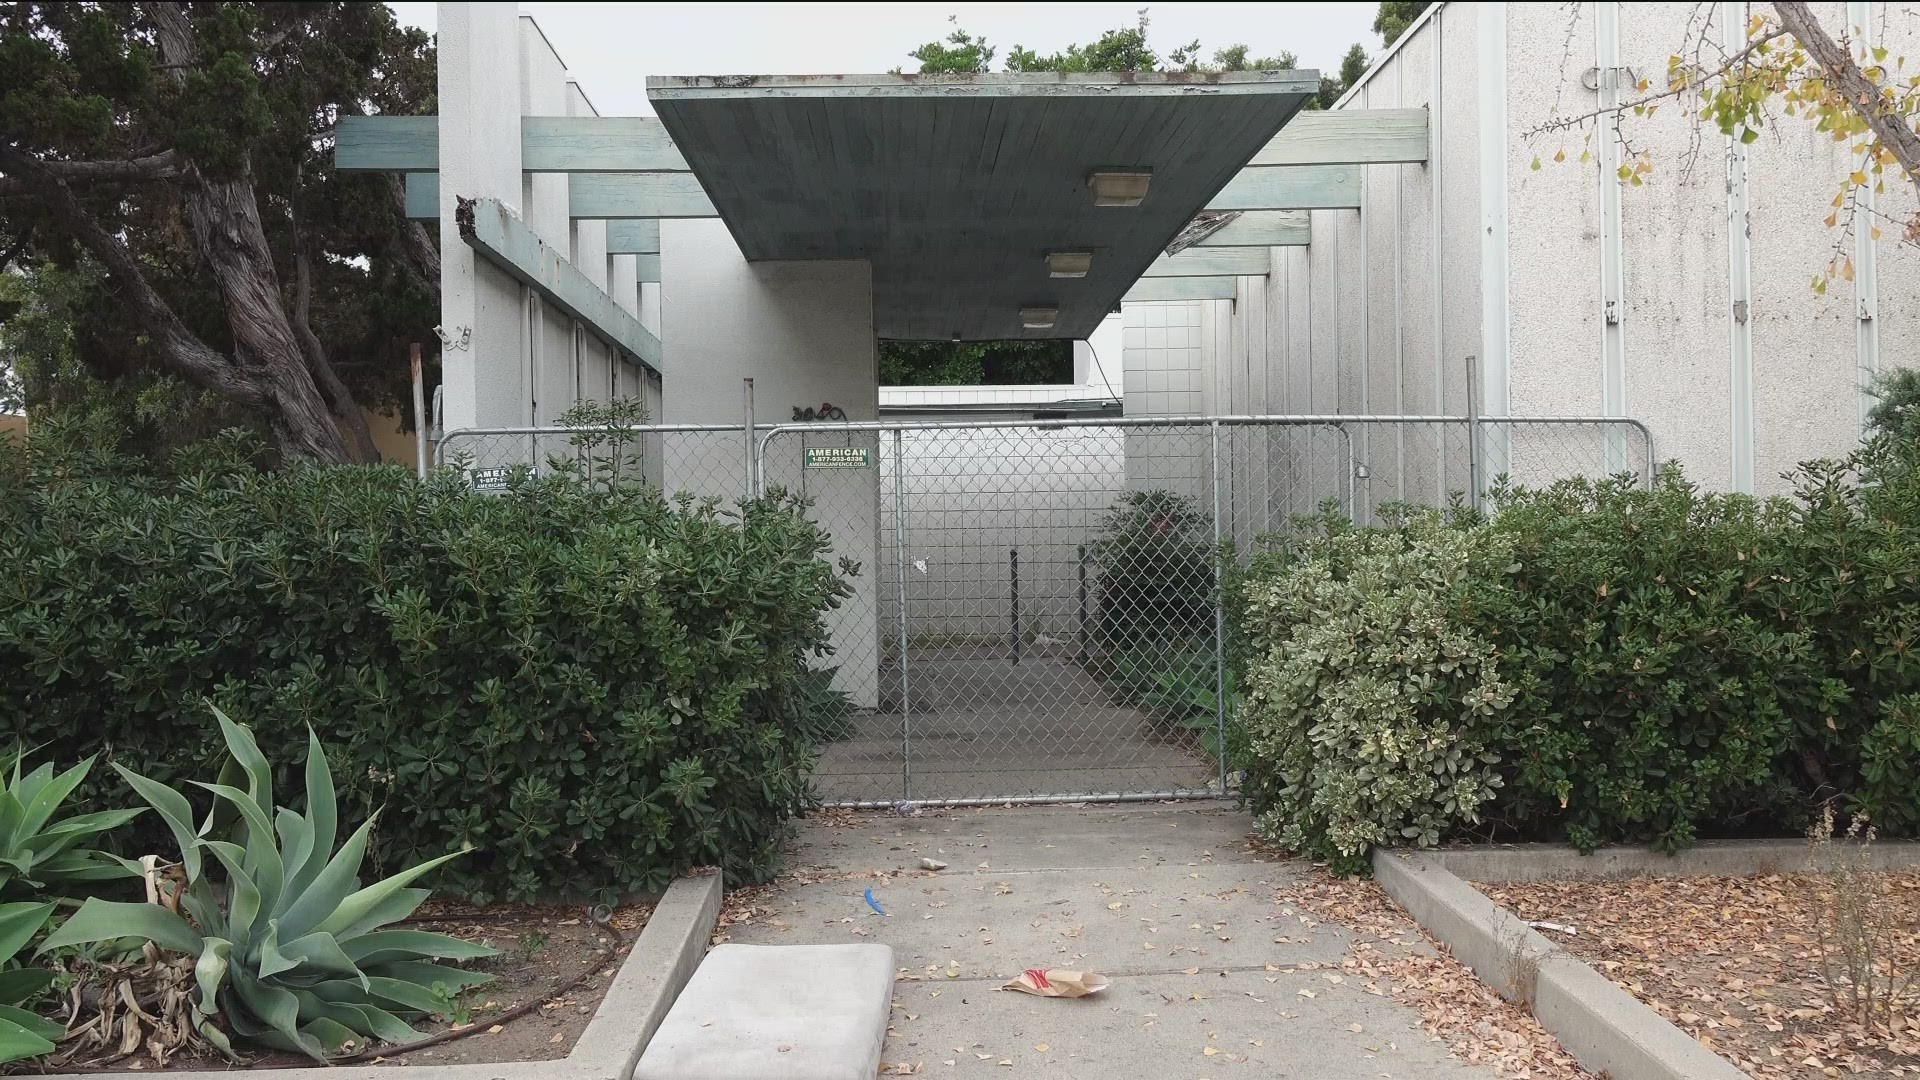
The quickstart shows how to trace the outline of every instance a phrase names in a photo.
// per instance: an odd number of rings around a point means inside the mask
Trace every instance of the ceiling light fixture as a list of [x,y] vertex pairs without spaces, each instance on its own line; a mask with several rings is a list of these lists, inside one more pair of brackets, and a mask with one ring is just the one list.
[[1131,207],[1140,205],[1148,193],[1151,172],[1143,170],[1114,170],[1110,171],[1097,171],[1090,174],[1088,184],[1093,193],[1094,206]]
[[1051,278],[1085,278],[1089,273],[1093,256],[1091,252],[1054,252],[1045,256]]
[[1057,317],[1057,308],[1052,306],[1027,306],[1020,309],[1023,328],[1030,329],[1050,329],[1054,327]]

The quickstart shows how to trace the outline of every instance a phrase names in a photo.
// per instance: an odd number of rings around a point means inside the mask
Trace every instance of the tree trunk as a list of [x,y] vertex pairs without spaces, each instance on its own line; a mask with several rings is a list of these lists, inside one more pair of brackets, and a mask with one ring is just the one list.
[[380,454],[371,434],[365,414],[331,364],[323,344],[311,328],[311,304],[312,282],[311,263],[296,215],[293,232],[295,283],[290,325],[298,339],[307,367],[330,412],[338,423],[345,425],[355,460],[371,464],[380,461]]
[[251,184],[244,180],[211,180],[196,172],[186,181],[189,218],[197,251],[210,270],[224,306],[238,362],[263,373],[270,402],[270,425],[283,451],[334,463],[350,460],[346,444],[307,364],[297,337],[281,304],[281,293]]
[[1809,54],[1833,87],[1845,96],[1867,121],[1878,140],[1890,151],[1911,183],[1920,191],[1920,135],[1911,128],[1898,107],[1898,98],[1891,102],[1881,96],[1879,88],[1869,79],[1844,46],[1830,35],[1806,3],[1799,0],[1782,0],[1774,5],[1783,25]]
[[[347,446],[308,366],[297,336],[281,303],[281,290],[261,221],[253,186],[248,178],[215,179],[190,166],[183,180],[195,248],[211,272],[226,313],[239,366],[257,372],[268,397],[269,423],[282,452],[332,462],[349,461]],[[193,31],[184,3],[156,3],[145,6],[154,23],[162,59],[176,73],[185,71],[198,60]]]

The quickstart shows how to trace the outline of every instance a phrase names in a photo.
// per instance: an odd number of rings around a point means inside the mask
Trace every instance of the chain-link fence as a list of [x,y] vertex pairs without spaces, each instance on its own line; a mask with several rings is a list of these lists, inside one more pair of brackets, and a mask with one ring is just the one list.
[[1469,502],[1503,475],[1533,486],[1569,476],[1624,472],[1650,480],[1654,451],[1644,428],[1630,421],[1484,419],[1457,417],[1220,417],[958,423],[789,425],[760,436],[759,480],[805,494],[841,556],[860,566],[854,598],[833,614],[835,682],[856,708],[844,738],[825,748],[816,781],[824,800],[849,805],[1182,798],[1219,795],[1229,784],[1222,743],[1230,697],[1215,551],[1224,539],[1245,547],[1303,515],[1329,509],[1365,522],[1388,503]]
[[462,468],[477,489],[489,491],[504,490],[517,470],[540,474],[566,470],[594,483],[660,487],[664,491],[716,497],[729,504],[752,492],[752,443],[744,425],[647,425],[614,427],[473,429],[448,432],[437,446],[436,460],[441,466]]
[[804,496],[833,542],[832,557],[853,567],[852,594],[827,616],[834,653],[820,661],[853,709],[841,737],[824,748],[815,780],[823,800],[845,805],[1183,798],[1219,795],[1231,786],[1222,745],[1231,687],[1216,553],[1227,540],[1237,552],[1322,510],[1370,524],[1388,504],[1470,502],[1505,479],[1532,487],[1568,477],[1626,473],[1650,483],[1655,453],[1645,426],[1629,420],[1399,416],[1148,417],[1049,421],[798,424],[751,431],[740,425],[496,429],[448,433],[437,460],[464,469],[479,489],[504,490],[516,469],[573,471],[593,481],[647,484],[732,501],[776,486]]

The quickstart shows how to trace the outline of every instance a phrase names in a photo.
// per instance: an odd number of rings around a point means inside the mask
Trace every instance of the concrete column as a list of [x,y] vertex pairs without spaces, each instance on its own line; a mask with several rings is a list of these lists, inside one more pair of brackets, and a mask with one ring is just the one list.
[[[543,426],[555,424],[559,416],[575,403],[581,356],[573,319],[542,301],[535,301],[529,309],[531,408],[527,422]],[[570,92],[565,66],[533,18],[519,16],[520,88],[519,110],[523,115],[564,116],[570,113]],[[524,179],[523,220],[554,251],[572,254],[573,232],[569,214],[569,186],[566,174],[526,173]]]
[[[755,377],[755,421],[764,427],[791,421],[793,408],[831,402],[857,422],[878,418],[877,347],[872,315],[872,270],[866,261],[747,262],[718,218],[661,222],[663,346],[665,386],[664,421],[671,423],[741,423],[744,415],[743,377]],[[781,436],[768,446],[764,480],[813,499],[813,516],[832,537],[831,559],[849,558],[861,566],[852,597],[827,617],[839,669],[834,684],[865,708],[880,700],[878,627],[880,492],[883,448],[871,432],[823,432],[806,435],[805,446],[866,447],[870,463],[866,468],[812,469],[805,467],[801,436]],[[732,500],[746,491],[744,438],[736,449],[705,438],[673,440],[665,457],[667,487]]]
[[438,7],[438,56],[441,282],[441,331],[446,338],[442,355],[445,423],[448,430],[520,423],[523,288],[511,278],[477,257],[458,235],[456,198],[492,198],[515,208],[522,204],[519,107],[519,33],[513,6],[486,3],[441,3]]

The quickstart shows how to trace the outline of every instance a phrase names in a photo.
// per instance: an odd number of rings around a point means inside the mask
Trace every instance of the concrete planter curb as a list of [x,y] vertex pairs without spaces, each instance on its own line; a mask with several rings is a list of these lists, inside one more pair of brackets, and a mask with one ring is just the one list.
[[[1808,843],[1800,838],[1724,841],[1704,841],[1675,853],[1658,852],[1646,847],[1605,847],[1585,855],[1564,844],[1525,844],[1439,849],[1421,853],[1467,881],[1493,883],[1541,881],[1594,881],[1652,877],[1745,876],[1800,872],[1807,868]],[[1920,865],[1920,841],[1875,840],[1870,848],[1873,864],[1880,869],[1897,869]]]
[[[639,1055],[702,959],[718,920],[724,890],[719,874],[676,879],[661,899],[608,988],[601,1004],[566,1058],[535,1061],[416,1066],[362,1065],[316,1068],[315,1074],[334,1080],[556,1080],[630,1080]],[[168,1080],[233,1080],[234,1076],[266,1075],[245,1070],[224,1069],[153,1073]],[[75,1080],[126,1080],[130,1073],[48,1074]],[[297,1075],[301,1070],[273,1070],[273,1076]]]
[[1377,851],[1372,859],[1375,876],[1387,893],[1491,987],[1508,999],[1527,1006],[1546,1029],[1587,1068],[1619,1080],[1742,1080],[1749,1075],[1720,1057],[1597,972],[1540,935],[1448,869],[1440,855]]

